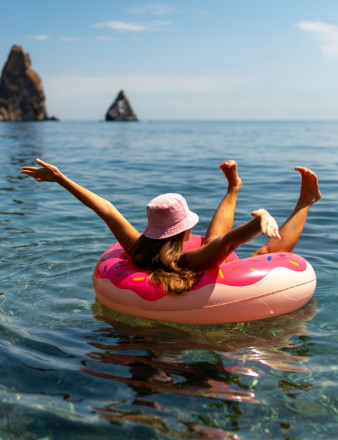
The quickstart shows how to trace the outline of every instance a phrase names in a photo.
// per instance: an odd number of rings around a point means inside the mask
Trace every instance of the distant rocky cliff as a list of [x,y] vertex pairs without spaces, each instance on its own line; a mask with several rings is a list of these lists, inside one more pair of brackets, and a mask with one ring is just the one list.
[[125,93],[122,89],[113,103],[107,112],[105,118],[106,121],[138,121],[138,119],[132,108],[130,103]]
[[42,82],[39,76],[31,67],[31,61],[29,56],[20,46],[14,45],[11,49],[8,59],[2,71],[0,83],[0,121],[39,121],[51,119],[57,118],[48,118]]

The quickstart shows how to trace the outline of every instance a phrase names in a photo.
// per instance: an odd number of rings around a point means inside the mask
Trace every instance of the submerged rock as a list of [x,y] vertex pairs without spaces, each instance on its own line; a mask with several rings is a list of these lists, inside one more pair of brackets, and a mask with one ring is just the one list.
[[[31,68],[31,63],[30,56],[19,46],[13,44],[6,63],[3,68],[0,83],[0,121],[36,121],[49,120],[45,103],[45,97],[41,79],[37,73]],[[51,120],[57,120],[54,116]]]
[[128,98],[127,97],[125,92],[122,89],[113,103],[107,112],[105,118],[106,121],[138,121],[138,119],[132,108]]

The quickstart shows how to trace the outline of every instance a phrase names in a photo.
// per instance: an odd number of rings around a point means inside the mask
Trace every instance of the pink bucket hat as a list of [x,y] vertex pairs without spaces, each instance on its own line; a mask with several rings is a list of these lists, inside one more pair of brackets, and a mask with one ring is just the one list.
[[161,239],[173,236],[191,228],[197,223],[199,219],[198,215],[190,211],[184,197],[179,194],[172,193],[168,193],[159,196],[150,201],[147,206],[147,212],[148,224],[144,232],[144,236],[155,239]]

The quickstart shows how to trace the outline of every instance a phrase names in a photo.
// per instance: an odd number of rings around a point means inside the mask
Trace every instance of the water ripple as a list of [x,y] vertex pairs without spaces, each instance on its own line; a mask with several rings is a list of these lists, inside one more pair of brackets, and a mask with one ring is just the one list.
[[[126,438],[222,438],[240,440],[300,438],[330,440],[334,438],[337,401],[337,278],[336,274],[338,237],[337,230],[337,145],[338,123],[239,122],[163,123],[135,124],[65,123],[0,124],[3,172],[0,178],[0,237],[0,355],[0,406],[1,412],[0,437],[8,439],[79,438],[87,439]],[[288,217],[298,197],[300,176],[292,170],[297,163],[317,170],[321,182],[322,200],[311,208],[302,236],[295,250],[309,260],[316,270],[318,281],[314,299],[301,310],[276,318],[246,323],[203,326],[190,326],[150,321],[114,312],[95,301],[91,276],[98,258],[114,241],[106,225],[57,186],[37,183],[18,173],[21,166],[33,164],[36,156],[54,163],[73,179],[116,204],[140,231],[145,227],[145,204],[160,192],[174,191],[185,195],[191,207],[201,217],[195,233],[204,233],[216,206],[225,193],[226,185],[218,164],[227,159],[237,159],[243,183],[237,205],[235,225],[249,220],[251,210],[263,206],[271,211],[280,224]],[[247,256],[264,242],[264,236],[238,250],[239,256]]]

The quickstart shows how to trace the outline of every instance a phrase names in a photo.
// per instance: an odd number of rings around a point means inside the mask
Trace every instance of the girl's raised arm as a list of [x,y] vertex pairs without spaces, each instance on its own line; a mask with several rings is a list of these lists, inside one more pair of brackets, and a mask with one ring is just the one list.
[[27,175],[38,181],[56,182],[77,198],[78,200],[91,209],[104,220],[116,238],[127,253],[136,241],[140,234],[126,219],[111,203],[92,192],[74,182],[63,174],[57,167],[37,159],[36,161],[42,168],[32,167],[23,167],[20,172]]
[[228,255],[241,245],[252,240],[261,233],[266,234],[268,237],[280,239],[279,230],[278,226],[274,218],[264,209],[260,209],[251,213],[255,218],[244,224],[233,229],[229,232],[209,242],[204,246],[188,251],[182,255],[180,263],[185,267],[196,271],[205,270],[211,268],[217,267],[222,264]]

